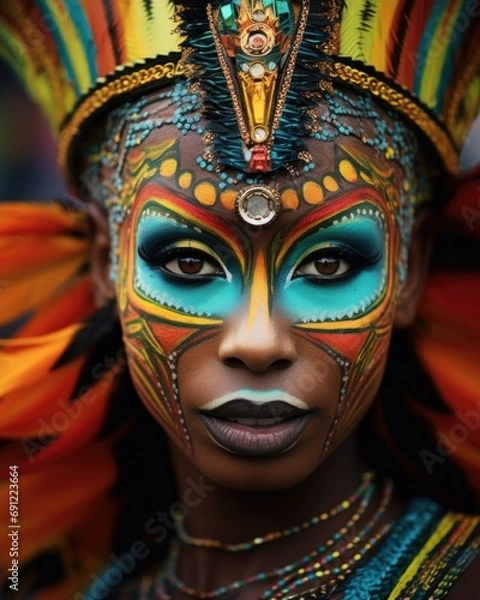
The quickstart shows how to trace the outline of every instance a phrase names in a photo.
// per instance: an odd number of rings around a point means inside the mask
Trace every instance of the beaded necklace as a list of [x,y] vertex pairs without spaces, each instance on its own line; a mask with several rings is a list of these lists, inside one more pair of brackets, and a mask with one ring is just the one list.
[[[360,532],[350,541],[338,545],[337,549],[327,554],[323,554],[329,547],[345,538],[346,531],[342,529],[325,543],[320,546],[313,552],[303,557],[298,568],[292,573],[277,582],[259,598],[263,599],[283,598],[289,593],[309,582],[318,582],[330,577],[321,587],[325,590],[334,586],[352,572],[354,567],[390,530],[391,523],[387,523],[375,534],[370,537],[361,548],[357,547],[369,536],[384,514],[391,501],[393,489],[393,483],[388,479],[385,484],[380,504],[370,520]],[[341,558],[354,549],[357,549],[356,553],[348,559]],[[334,563],[340,560],[343,562],[338,566],[330,566],[330,563]]]
[[220,540],[198,538],[190,535],[187,531],[185,527],[183,514],[176,515],[175,520],[176,532],[179,539],[183,543],[197,547],[215,548],[231,552],[235,552],[249,550],[257,546],[265,544],[280,538],[289,536],[300,532],[329,519],[347,510],[365,495],[373,480],[374,475],[372,471],[368,471],[363,474],[361,483],[355,491],[346,499],[328,511],[324,511],[299,525],[258,536],[249,541],[234,544],[221,542]]
[[[207,592],[202,592],[186,584],[178,578],[176,574],[181,542],[177,537],[171,545],[166,574],[156,581],[156,597],[168,600],[172,597],[166,591],[169,586],[187,595],[200,600],[208,600],[221,597],[231,592],[237,591],[251,584],[269,580],[275,577],[279,579],[259,598],[266,599],[279,598],[312,580],[317,581],[329,578],[324,585],[331,586],[344,579],[346,575],[352,572],[354,566],[385,536],[389,529],[389,525],[384,526],[374,536],[368,537],[386,511],[392,495],[392,483],[388,480],[384,487],[380,504],[367,525],[349,542],[340,543],[353,528],[366,510],[376,489],[375,483],[370,483],[361,499],[359,507],[346,524],[327,541],[295,562],[264,572],[259,573]],[[350,559],[344,559],[340,566],[330,568],[330,563],[338,560],[351,551],[357,550]],[[336,548],[330,553],[324,553],[332,547]]]
[[[269,588],[264,594],[268,600],[327,600],[340,593],[342,600],[370,600],[374,598],[385,600],[443,600],[460,576],[480,553],[480,517],[452,512],[429,498],[414,498],[406,506],[402,515],[393,523],[391,528],[375,549],[362,560],[355,561],[354,568],[340,568],[346,562],[342,556],[337,564],[326,560],[325,549],[322,557],[309,563],[320,570],[328,569],[334,574],[322,579],[312,579],[310,584],[296,590],[292,593],[285,593],[286,584],[279,590]],[[118,600],[173,600],[166,590],[168,585],[164,568],[161,575],[153,578],[149,576],[126,588]],[[118,569],[117,564],[109,565],[101,577],[107,582],[111,569]],[[349,523],[333,537],[348,535]],[[88,591],[85,597],[91,600],[98,597],[93,587],[92,592]],[[292,572],[289,582],[298,574]],[[331,554],[342,551],[336,547]],[[334,543],[330,541],[324,544],[329,547]],[[303,573],[298,573],[299,580]],[[230,597],[237,596],[233,592]]]

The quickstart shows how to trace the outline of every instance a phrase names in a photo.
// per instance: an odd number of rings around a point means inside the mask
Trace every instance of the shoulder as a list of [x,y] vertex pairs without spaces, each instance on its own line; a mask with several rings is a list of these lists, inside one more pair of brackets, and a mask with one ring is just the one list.
[[370,597],[371,591],[377,590],[381,592],[378,597],[386,597],[398,600],[413,597],[424,600],[434,598],[438,600],[474,600],[480,598],[480,516],[449,511],[429,498],[418,498],[409,503],[404,513],[393,525],[389,534],[377,551],[366,563],[358,568],[346,583],[344,597],[347,600]]

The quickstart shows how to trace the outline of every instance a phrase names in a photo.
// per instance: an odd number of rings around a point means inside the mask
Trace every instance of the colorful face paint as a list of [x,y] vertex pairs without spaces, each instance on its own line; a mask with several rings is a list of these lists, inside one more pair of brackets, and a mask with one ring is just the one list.
[[135,260],[135,286],[138,292],[158,304],[189,314],[220,318],[237,305],[242,285],[240,266],[234,254],[224,241],[203,230],[192,222],[188,223],[178,220],[178,213],[170,214],[160,203],[146,204],[136,225],[137,253]]
[[[263,487],[293,484],[315,470],[325,453],[340,443],[368,408],[381,382],[398,296],[406,277],[409,239],[415,209],[431,191],[420,179],[415,136],[392,114],[380,110],[369,97],[349,94],[338,89],[322,92],[322,99],[311,107],[301,142],[306,149],[301,170],[246,174],[227,155],[238,151],[223,136],[225,164],[205,146],[200,97],[181,82],[170,90],[144,98],[110,113],[105,144],[92,150],[89,175],[93,191],[109,211],[112,243],[112,278],[116,281],[119,307],[130,368],[139,395],[153,415],[207,476],[226,485]],[[249,463],[249,476],[237,468],[223,442],[231,438],[238,453],[242,447],[272,449],[260,432],[208,427],[198,411],[223,397],[241,399],[242,390],[268,395],[274,390],[305,402],[312,414],[293,431],[266,431],[280,442],[283,436],[293,445],[282,449],[282,470],[265,471],[261,462]],[[259,208],[249,194],[256,186],[267,189],[278,203],[278,215],[265,226],[251,226],[236,213],[242,197],[254,203],[243,208],[249,213]],[[271,156],[272,164],[280,159],[274,143]]]
[[[205,177],[202,170],[187,168],[185,142],[163,139],[160,143],[130,152],[123,168],[123,216],[120,226],[118,297],[131,371],[139,394],[150,411],[199,465],[210,464],[216,451],[221,453],[200,422],[195,412],[223,398],[240,398],[245,388],[252,393],[294,397],[320,415],[321,423],[309,422],[292,449],[285,454],[309,451],[319,459],[331,446],[338,443],[369,405],[380,381],[389,340],[400,281],[398,268],[404,236],[399,225],[404,208],[398,170],[393,163],[378,162],[371,153],[366,160],[355,144],[344,141],[330,157],[331,166],[316,177],[310,173],[296,183],[278,176],[273,185],[278,189],[284,212],[267,230],[257,232],[239,223],[233,208],[236,195],[244,186],[243,181],[223,186],[221,176]],[[248,357],[237,340],[250,337],[261,348],[265,337],[278,335],[278,347],[283,346],[279,330],[301,351],[284,376],[272,378],[268,367],[247,367]],[[233,350],[223,351],[227,337],[234,339]],[[243,366],[232,369],[232,361]],[[308,372],[313,374],[307,386]]]
[[[198,91],[192,91],[185,82],[181,82],[169,91],[142,98],[135,103],[123,105],[109,114],[103,144],[84,149],[87,157],[84,180],[92,197],[109,209],[112,243],[112,279],[117,278],[118,230],[128,211],[136,189],[145,179],[154,174],[151,169],[157,167],[158,157],[163,156],[163,166],[159,167],[160,175],[168,180],[173,178],[180,189],[189,191],[191,196],[205,206],[221,205],[230,208],[234,206],[239,190],[237,184],[253,185],[266,183],[260,175],[234,171],[217,164],[214,153],[204,150],[205,124],[200,115],[201,101]],[[400,278],[405,279],[406,252],[414,209],[430,197],[430,184],[418,166],[416,137],[406,128],[395,113],[380,111],[369,95],[349,95],[340,89],[322,92],[322,98],[309,109],[309,119],[304,124],[307,141],[299,155],[305,163],[300,172],[304,178],[302,194],[298,193],[296,186],[288,185],[283,188],[281,210],[295,210],[299,205],[300,198],[311,204],[318,204],[326,197],[339,190],[339,182],[354,183],[358,178],[365,177],[371,167],[358,151],[355,160],[361,169],[353,168],[350,157],[339,159],[336,170],[324,171],[321,154],[310,151],[311,139],[329,144],[339,140],[360,139],[363,145],[370,148],[392,165],[400,165],[403,170],[403,183],[399,188],[398,206],[394,207],[398,224],[403,238],[402,259],[398,265]],[[127,155],[135,151],[139,146],[143,146],[135,165],[144,164],[142,156],[146,153],[154,167],[143,167],[142,173],[131,169],[125,177],[124,170]],[[164,145],[151,147],[146,143],[149,137],[165,131],[164,138],[173,149],[169,156]],[[181,140],[185,135],[189,135],[188,149],[183,148],[184,170],[178,170],[178,151],[174,139]],[[244,164],[241,150],[233,151],[235,144],[230,143],[226,126],[221,145],[225,153],[239,153],[240,163]],[[288,153],[293,141],[287,136],[282,143]],[[300,129],[294,127],[292,131],[297,142]],[[274,181],[278,174],[272,174],[267,177]],[[315,168],[315,176],[309,176]],[[276,160],[274,151],[271,160]]]
[[385,234],[381,213],[375,205],[364,202],[349,207],[335,217],[315,225],[298,237],[291,250],[287,251],[279,269],[277,292],[285,311],[297,322],[324,322],[351,319],[362,314],[380,299],[384,290],[386,277]]

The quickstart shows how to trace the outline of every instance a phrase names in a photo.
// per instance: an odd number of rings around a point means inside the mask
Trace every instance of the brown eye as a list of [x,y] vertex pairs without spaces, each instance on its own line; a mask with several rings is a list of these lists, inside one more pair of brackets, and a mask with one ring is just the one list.
[[341,261],[339,258],[324,257],[313,261],[315,268],[320,275],[326,275],[328,276],[336,274],[340,267]]
[[223,271],[218,263],[211,256],[200,256],[198,252],[190,252],[190,253],[182,256],[178,256],[169,260],[163,264],[163,269],[166,271],[176,275],[185,276],[224,276]]
[[348,273],[352,269],[352,264],[345,258],[341,254],[340,250],[328,248],[315,253],[305,260],[297,269],[294,274],[294,277],[303,276],[325,280],[338,278]]
[[183,258],[178,258],[178,267],[181,272],[188,275],[194,274],[198,274],[202,269],[204,265],[204,261],[200,258],[188,257]]

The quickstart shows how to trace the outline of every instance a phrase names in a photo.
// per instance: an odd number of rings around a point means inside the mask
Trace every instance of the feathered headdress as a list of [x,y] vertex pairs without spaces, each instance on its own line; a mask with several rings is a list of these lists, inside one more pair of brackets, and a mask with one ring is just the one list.
[[[291,135],[286,124],[295,113],[305,114],[313,87],[337,82],[367,92],[402,114],[432,141],[448,171],[458,171],[458,153],[465,133],[477,113],[480,102],[480,31],[478,9],[468,0],[331,0],[280,2],[273,0],[194,0],[183,5],[166,0],[77,0],[13,0],[0,6],[0,53],[10,63],[47,114],[59,138],[60,163],[66,168],[73,163],[73,146],[90,121],[108,105],[128,95],[170,83],[186,71],[206,85],[210,96],[214,87],[221,96],[228,87],[227,108],[242,103],[235,118],[252,170],[270,170],[276,144],[288,144]],[[298,90],[307,81],[299,107],[289,105],[289,87]],[[254,106],[244,99],[251,96],[252,85],[258,94]],[[175,12],[183,23],[179,29],[173,19]]]

